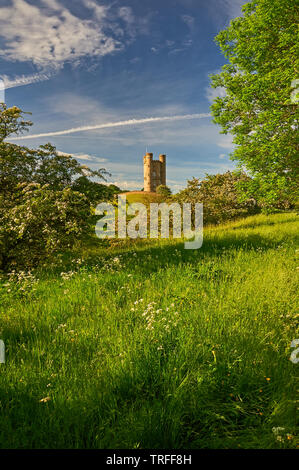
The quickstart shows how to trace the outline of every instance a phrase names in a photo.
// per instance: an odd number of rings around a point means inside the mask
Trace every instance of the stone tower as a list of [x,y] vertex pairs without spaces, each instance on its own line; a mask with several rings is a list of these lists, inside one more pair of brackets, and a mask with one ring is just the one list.
[[166,185],[166,155],[163,154],[159,155],[159,160],[153,160],[153,153],[147,153],[144,157],[144,192],[155,192],[157,187],[160,185]]

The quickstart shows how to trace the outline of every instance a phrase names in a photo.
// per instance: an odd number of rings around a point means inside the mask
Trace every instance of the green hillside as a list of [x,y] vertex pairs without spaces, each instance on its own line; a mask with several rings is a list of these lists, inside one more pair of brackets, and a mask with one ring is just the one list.
[[295,378],[298,374],[299,365],[290,361],[292,340],[299,337],[297,292],[298,256],[298,217],[292,213],[267,216],[260,215],[215,228],[205,229],[203,247],[196,251],[184,250],[182,242],[140,242],[128,248],[89,248],[52,267],[32,273],[10,274],[10,280],[2,279],[0,290],[0,337],[6,344],[6,364],[0,364],[0,447],[39,448],[273,448],[296,447],[296,411]]

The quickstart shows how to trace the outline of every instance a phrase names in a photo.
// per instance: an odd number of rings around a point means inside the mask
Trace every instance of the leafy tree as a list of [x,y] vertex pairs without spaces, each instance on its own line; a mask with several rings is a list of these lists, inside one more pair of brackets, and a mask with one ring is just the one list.
[[79,192],[84,194],[88,199],[93,207],[94,207],[98,204],[103,201],[113,201],[115,195],[121,192],[120,188],[114,185],[105,185],[91,181],[85,176],[81,176],[76,179],[72,185],[72,189]]
[[246,199],[241,197],[239,188],[240,184],[245,183],[251,180],[246,174],[239,172],[227,172],[223,174],[207,175],[201,182],[198,178],[194,178],[188,182],[187,188],[183,190],[174,197],[179,203],[188,202],[194,207],[195,203],[203,202],[204,216],[204,222],[214,224],[234,219],[238,217],[246,216],[254,213],[258,211],[256,200],[252,197]]
[[28,131],[28,128],[34,123],[25,120],[25,114],[32,114],[30,113],[25,113],[19,108],[15,106],[8,108],[6,104],[0,102],[0,141],[4,140],[7,137],[12,134],[19,134],[25,131]]
[[117,186],[113,184],[109,184],[108,187],[111,192],[113,195],[117,194],[121,192],[121,189]]
[[27,130],[33,123],[24,120],[24,113],[17,107],[9,108],[4,104],[0,104],[0,191],[6,193],[8,197],[14,190],[15,186],[21,183],[28,183],[33,182],[42,185],[49,185],[49,188],[55,190],[61,190],[72,186],[76,178],[81,177],[95,177],[103,179],[109,174],[105,169],[92,170],[85,165],[81,165],[76,159],[69,155],[59,153],[54,146],[49,143],[41,146],[36,150],[3,141],[12,134],[19,134]]
[[231,158],[239,162],[240,167],[245,166],[252,176],[256,177],[255,191],[260,190],[264,204],[273,204],[278,201],[298,197],[298,140],[296,132],[298,125],[298,102],[294,88],[299,69],[298,58],[298,26],[299,6],[297,0],[254,0],[243,6],[244,16],[231,21],[229,27],[218,34],[216,40],[229,63],[223,66],[221,73],[212,75],[212,87],[223,87],[227,94],[223,97],[216,98],[211,108],[215,123],[220,125],[223,133],[231,133],[236,147]]
[[[104,178],[107,173],[104,169],[94,171],[84,165],[80,165],[73,157],[58,153],[56,148],[49,143],[36,150],[4,141],[12,134],[19,134],[27,130],[33,123],[25,120],[23,112],[17,107],[9,108],[4,104],[0,104],[0,269],[7,269],[11,266],[18,267],[32,266],[57,252],[73,245],[76,241],[90,234],[93,220],[91,206],[95,198],[94,191],[90,192],[90,187],[99,189],[97,183],[90,182],[88,178],[93,177]],[[111,188],[105,190],[108,198],[115,189]],[[80,192],[74,186],[79,178],[77,185]]]
[[89,235],[91,219],[91,214],[88,200],[82,195],[67,188],[55,191],[35,183],[24,183],[17,186],[12,197],[9,201],[0,194],[0,269],[8,269],[14,267],[31,267],[50,257],[58,251],[71,247],[79,240]]
[[187,186],[185,189],[180,191],[180,192],[173,196],[173,199],[181,203],[191,203],[193,209],[195,204],[196,203],[201,202],[200,183],[201,183],[199,178],[197,178],[193,177],[192,180],[188,180],[187,182]]
[[223,174],[209,175],[202,181],[200,187],[200,196],[204,206],[204,214],[206,217],[206,222],[218,223],[249,215],[258,211],[257,203],[252,194],[245,198],[240,195],[240,186],[248,183],[250,179],[245,173],[228,171]]
[[159,185],[156,189],[157,194],[158,194],[164,197],[170,197],[172,193],[169,187],[165,185]]

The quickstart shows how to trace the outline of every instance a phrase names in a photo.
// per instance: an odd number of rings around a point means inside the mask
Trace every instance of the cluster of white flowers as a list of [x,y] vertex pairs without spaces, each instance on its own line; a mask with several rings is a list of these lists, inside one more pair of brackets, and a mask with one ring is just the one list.
[[70,270],[72,271],[66,272],[61,272],[60,275],[64,281],[66,281],[72,278],[76,273],[77,272]]
[[175,255],[177,257],[181,257],[182,255],[182,251],[177,249],[178,248],[176,248],[173,253],[173,255]]
[[38,280],[30,271],[27,272],[23,271],[19,271],[13,270],[8,274],[3,286],[6,290],[6,292],[11,293],[9,292],[24,294],[35,291]]
[[154,330],[156,326],[160,331],[164,331],[169,332],[173,328],[177,326],[179,321],[179,313],[174,311],[174,304],[172,303],[169,308],[168,306],[165,310],[156,308],[156,302],[150,302],[146,307],[142,314],[146,322],[146,330]]
[[135,307],[133,307],[132,306],[131,311],[135,311],[135,309],[137,309],[139,304],[143,302],[145,300],[142,298],[140,299],[135,301],[134,303]]
[[122,286],[118,289],[123,290],[125,290],[126,294],[134,292],[133,291],[130,287],[130,286],[126,284]]
[[84,260],[83,258],[79,258],[77,259],[73,259],[72,262],[75,266],[76,265],[81,266],[83,264]]
[[123,268],[124,266],[123,261],[123,257],[122,255],[118,255],[113,258],[106,260],[104,265],[102,266],[102,270],[105,271],[114,272],[119,270]]

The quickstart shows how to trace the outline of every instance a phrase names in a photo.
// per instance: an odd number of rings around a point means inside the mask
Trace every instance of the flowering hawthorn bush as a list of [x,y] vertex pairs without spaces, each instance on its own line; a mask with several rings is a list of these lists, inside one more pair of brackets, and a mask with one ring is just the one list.
[[[89,177],[103,178],[107,173],[104,169],[92,170],[81,164],[71,156],[57,151],[51,144],[40,146],[37,150],[13,144],[6,141],[11,134],[19,134],[27,130],[33,123],[24,119],[24,113],[17,107],[8,108],[4,103],[0,104],[0,270],[27,268],[38,264],[57,252],[73,246],[76,241],[87,235],[92,230],[92,203],[100,195],[92,193],[93,200],[90,195]],[[85,185],[75,185],[77,180],[84,179]],[[85,194],[87,186],[89,193]]]
[[14,266],[33,266],[58,251],[73,246],[76,241],[87,235],[90,230],[91,216],[89,203],[85,196],[68,188],[61,190],[51,190],[48,185],[43,186],[33,183],[27,184],[19,184],[12,199],[7,201],[0,197],[0,265],[2,269]]

